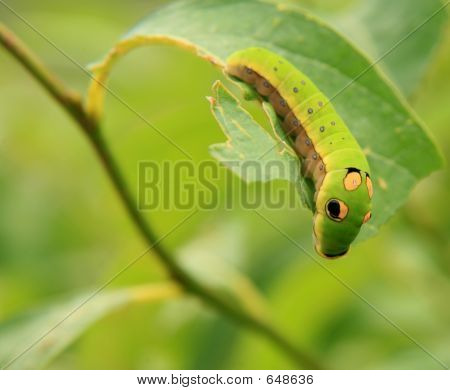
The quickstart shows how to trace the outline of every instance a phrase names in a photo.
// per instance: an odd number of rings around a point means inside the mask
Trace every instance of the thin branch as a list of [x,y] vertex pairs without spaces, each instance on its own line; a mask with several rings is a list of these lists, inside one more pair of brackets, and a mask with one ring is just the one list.
[[62,106],[81,126],[84,130],[91,127],[90,121],[84,110],[80,95],[66,87],[54,74],[50,72],[39,58],[16,36],[7,27],[0,23],[0,43],[19,61]]
[[93,147],[130,217],[147,242],[153,249],[172,277],[176,281],[187,291],[197,296],[217,310],[244,324],[249,327],[258,330],[293,359],[299,366],[310,369],[318,369],[322,366],[307,354],[298,348],[288,339],[268,322],[252,315],[223,298],[214,290],[203,284],[183,269],[176,260],[159,242],[157,236],[136,208],[131,194],[113,156],[103,139],[98,122],[88,114],[78,94],[71,91],[44,65],[34,53],[9,30],[4,26],[0,24],[0,42],[58,102],[79,125]]

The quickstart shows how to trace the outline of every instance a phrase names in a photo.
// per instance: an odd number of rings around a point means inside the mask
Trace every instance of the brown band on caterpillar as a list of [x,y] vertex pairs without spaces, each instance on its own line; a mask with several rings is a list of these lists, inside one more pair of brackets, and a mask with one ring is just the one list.
[[295,141],[295,139],[304,129],[294,114],[293,111],[289,111],[289,112],[284,118],[283,123],[282,121],[282,126],[288,136],[294,141]]
[[274,108],[276,112],[279,116],[283,118],[287,116],[287,115],[291,110],[287,103],[287,102],[279,93],[275,88],[274,90],[268,97],[269,101]]
[[302,170],[304,176],[313,180],[315,184],[316,194],[320,188],[326,173],[326,167],[313,145],[312,140],[308,137],[304,128],[289,106],[287,102],[273,86],[265,79],[251,68],[242,65],[233,67],[227,69],[228,73],[239,78],[255,88],[258,93],[269,101],[277,114],[282,120],[282,126],[286,133],[294,142],[294,148],[302,161]]
[[266,80],[258,75],[258,77],[255,82],[254,84],[255,88],[259,94],[265,97],[270,96],[271,96],[271,94],[275,92],[275,88]]

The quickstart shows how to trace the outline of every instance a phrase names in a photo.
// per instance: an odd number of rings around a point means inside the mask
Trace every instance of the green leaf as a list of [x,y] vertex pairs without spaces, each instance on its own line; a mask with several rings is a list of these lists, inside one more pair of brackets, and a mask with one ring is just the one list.
[[[253,119],[251,115],[240,106],[237,100],[220,82],[216,82],[213,87],[214,97],[209,98],[213,114],[227,136],[228,140],[226,143],[210,145],[210,153],[231,170],[248,182],[273,180],[278,179],[295,180],[298,175],[298,161],[294,152],[283,143],[277,141],[272,137]],[[270,169],[273,162],[280,162],[281,166],[277,164],[277,169]]]
[[[365,224],[361,237],[370,236],[403,204],[414,185],[421,179],[442,166],[442,157],[424,127],[404,101],[392,87],[377,66],[367,69],[371,64],[367,57],[334,30],[321,21],[296,9],[292,9],[261,1],[217,0],[192,0],[172,3],[151,14],[121,40],[117,44],[104,59],[92,69],[98,82],[92,82],[87,106],[93,115],[100,116],[104,91],[102,85],[106,80],[114,63],[131,49],[145,45],[165,43],[179,46],[196,54],[219,67],[223,67],[227,57],[237,50],[254,46],[265,47],[283,56],[309,76],[327,96],[333,97],[333,103],[366,153],[371,166],[374,182],[373,217],[369,224]],[[238,142],[243,149],[242,136]]]
[[248,277],[238,270],[245,256],[246,246],[246,230],[239,221],[221,218],[221,222],[212,225],[208,222],[196,237],[181,248],[178,252],[177,258],[184,269],[197,278],[203,285],[207,286],[242,310],[257,318],[268,320],[268,310],[264,298]]
[[303,203],[312,210],[314,206],[312,200],[314,193],[300,174],[300,162],[290,145],[288,138],[280,125],[273,107],[264,101],[263,107],[274,130],[275,138],[270,136],[239,103],[235,97],[220,82],[216,82],[213,87],[214,97],[209,98],[213,114],[229,140],[225,143],[211,145],[209,150],[212,156],[244,180],[248,182],[282,179],[290,181],[298,187]]
[[[448,14],[446,10],[442,9],[444,2],[440,0],[392,0],[361,0],[337,2],[333,0],[318,2],[313,2],[306,0],[281,0],[277,2],[285,6],[296,5],[309,9],[322,18],[362,49],[375,61],[395,46],[395,50],[380,61],[379,65],[396,84],[407,97],[414,92],[421,81],[439,43]],[[419,26],[422,26],[409,36],[408,35]],[[437,10],[442,10],[433,16]]]
[[[121,288],[97,293],[83,293],[68,297],[35,309],[0,324],[0,368],[17,369],[36,369],[44,367],[68,347],[90,327],[106,316],[131,304],[146,302],[153,302],[180,296],[181,290],[174,282]],[[179,249],[177,258],[184,269],[192,274],[203,284],[241,309],[246,311],[256,318],[267,319],[267,312],[266,302],[257,289],[247,277],[238,271],[238,264],[244,251],[245,239],[245,232],[239,223],[227,221],[211,229],[209,225],[194,239]]]
[[44,367],[47,363],[65,349],[89,327],[110,313],[132,303],[154,301],[173,297],[179,295],[180,291],[177,286],[167,283],[167,284],[133,287],[101,292],[92,297],[92,293],[85,293],[39,308],[19,317],[0,324],[0,367],[11,369],[36,369]]

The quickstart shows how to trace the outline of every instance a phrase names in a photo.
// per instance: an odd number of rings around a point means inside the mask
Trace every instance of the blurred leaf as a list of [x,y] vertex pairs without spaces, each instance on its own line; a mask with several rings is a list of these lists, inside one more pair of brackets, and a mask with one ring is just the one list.
[[102,87],[113,64],[131,48],[157,43],[174,44],[193,52],[220,67],[224,66],[227,56],[239,49],[256,46],[265,47],[283,56],[308,75],[327,96],[333,96],[333,103],[366,153],[371,166],[375,190],[372,220],[363,226],[361,237],[372,236],[406,199],[411,189],[417,181],[442,166],[442,158],[424,128],[406,104],[389,85],[376,66],[368,69],[370,62],[346,40],[320,21],[299,11],[259,1],[192,0],[175,2],[154,12],[116,44],[104,60],[92,69],[98,82],[93,82],[90,89],[88,105],[93,115],[100,115],[104,91]]
[[92,293],[79,295],[60,302],[46,306],[28,313],[22,316],[0,324],[0,364],[1,368],[18,369],[35,369],[43,367],[53,358],[58,355],[94,323],[110,313],[132,303],[156,301],[173,297],[179,295],[180,291],[176,285],[166,284],[134,287],[102,292],[91,298]]
[[257,318],[267,319],[267,309],[265,299],[251,281],[239,269],[239,264],[244,258],[246,239],[245,229],[239,221],[228,220],[224,222],[223,217],[220,223],[213,224],[208,223],[202,231],[190,242],[181,248],[177,257],[184,268],[192,274],[205,285],[216,291]]
[[[434,51],[439,44],[445,22],[448,18],[448,13],[443,9],[429,20],[428,19],[445,4],[442,0],[399,0],[395,1],[387,0],[358,0],[338,2],[332,0],[322,1],[296,0],[279,0],[280,7],[294,5],[305,7],[324,19],[368,54],[375,61],[395,46],[394,50],[381,60],[379,65],[396,84],[407,97],[412,94],[416,89],[434,55]],[[408,36],[417,26],[422,26],[409,36]]]

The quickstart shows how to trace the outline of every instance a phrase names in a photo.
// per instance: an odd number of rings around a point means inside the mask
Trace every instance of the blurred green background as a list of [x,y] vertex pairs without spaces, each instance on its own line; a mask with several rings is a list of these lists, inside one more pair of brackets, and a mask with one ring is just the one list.
[[[91,291],[106,281],[146,249],[84,138],[69,118],[4,50],[0,50],[0,323],[80,291]],[[329,367],[351,369],[440,368],[432,358],[320,268],[254,213],[238,207],[232,210],[201,211],[164,241],[173,252],[212,258],[202,263],[212,278],[221,278],[220,262],[248,277],[267,300],[273,317],[295,341]],[[450,365],[450,243],[450,176],[447,168],[426,178],[413,192],[408,201],[375,238],[354,247],[346,258],[326,265],[441,360]],[[132,304],[109,314],[82,333],[71,345],[45,366],[54,369],[271,369],[294,368],[293,363],[267,340],[218,314],[195,299],[187,297],[159,303]],[[198,161],[209,160],[208,145],[223,141],[224,136],[211,115],[205,96],[210,94],[212,82],[223,76],[212,66],[179,49],[157,46],[129,54],[115,69],[110,86],[125,101],[181,145]],[[106,0],[69,2],[15,0],[9,4],[81,65],[89,64],[102,56],[130,26],[163,2],[135,0],[124,2]],[[184,156],[116,100],[107,97],[104,130],[133,190],[137,190],[137,163],[144,160],[184,160]],[[450,28],[446,23],[421,82],[409,96],[409,102],[430,129],[447,157],[450,150]],[[85,92],[89,81],[86,75],[5,8],[0,8],[1,19],[44,59],[52,69],[77,90]],[[300,208],[295,212],[288,210],[263,210],[266,215],[312,252],[310,212]],[[119,277],[109,288],[166,280],[166,274],[153,255],[148,255]],[[161,235],[169,231],[189,212],[158,210],[144,213]],[[221,207],[229,195],[226,184],[231,176],[221,167],[218,181]],[[306,2],[307,6],[321,10],[327,2]]]

